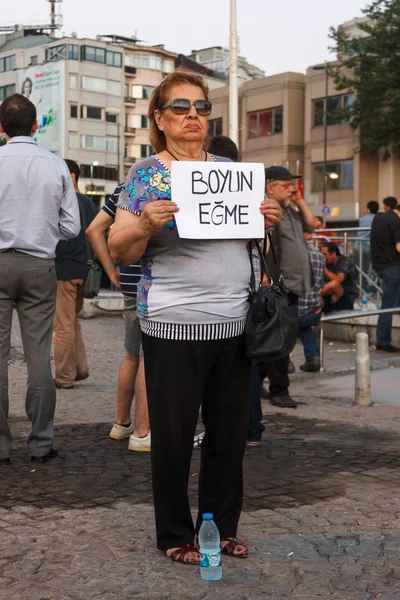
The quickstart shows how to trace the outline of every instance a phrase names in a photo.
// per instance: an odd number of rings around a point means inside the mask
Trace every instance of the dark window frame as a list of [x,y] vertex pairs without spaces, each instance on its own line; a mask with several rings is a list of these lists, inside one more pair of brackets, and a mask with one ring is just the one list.
[[[331,96],[314,99],[312,101],[312,128],[324,127],[324,115],[328,102],[337,99],[339,100],[339,106],[328,112],[327,117],[327,126],[338,125],[348,122],[343,119],[341,115],[333,114],[338,110],[342,110],[351,106],[354,101],[354,92],[348,92],[345,94],[335,94]],[[316,104],[320,105],[318,109],[318,114],[316,114]],[[353,100],[349,103],[345,100],[350,98]]]
[[[283,105],[274,107],[263,109],[256,111],[252,111],[247,114],[248,118],[248,139],[255,139],[264,137],[268,137],[274,135],[281,135],[283,132]],[[262,116],[267,114],[271,115],[271,124],[272,122],[271,132],[265,133],[261,133],[261,122]],[[257,119],[256,128],[254,131],[250,126],[250,121],[255,115]],[[278,122],[279,126],[276,126]]]
[[[342,159],[344,160],[332,161],[327,162],[326,167],[326,173],[334,172],[338,173],[339,177],[338,179],[332,179],[328,176],[325,177],[327,182],[326,187],[327,191],[332,191],[349,190],[354,189],[354,159]],[[318,163],[313,163],[312,168],[312,193],[319,193],[323,191],[324,171],[324,164],[320,162]],[[344,171],[351,166],[351,185],[345,185],[345,178],[349,176],[349,172]]]

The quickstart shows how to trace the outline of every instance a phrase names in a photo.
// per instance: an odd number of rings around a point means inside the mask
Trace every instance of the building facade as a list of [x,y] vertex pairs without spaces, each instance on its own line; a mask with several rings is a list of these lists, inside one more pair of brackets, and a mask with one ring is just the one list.
[[[192,50],[189,58],[206,67],[228,82],[229,75],[230,53],[228,49],[216,46],[218,47],[211,47],[198,50]],[[264,71],[255,66],[248,63],[244,57],[238,55],[237,64],[237,75],[238,87],[250,80],[265,77]]]
[[[305,79],[304,74],[290,72],[282,74],[248,81],[239,89],[239,133],[241,160],[248,162],[263,162],[266,166],[273,165],[283,165],[295,171],[302,168],[304,157],[304,101]],[[225,87],[211,91],[210,98],[213,103],[213,110],[209,123],[209,135],[228,135],[229,113],[229,88]]]

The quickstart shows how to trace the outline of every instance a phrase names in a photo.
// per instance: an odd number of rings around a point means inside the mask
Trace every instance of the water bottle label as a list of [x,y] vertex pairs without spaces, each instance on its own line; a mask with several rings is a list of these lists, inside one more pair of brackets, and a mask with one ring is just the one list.
[[210,568],[215,568],[220,567],[222,563],[221,558],[221,552],[214,552],[216,553],[211,553],[201,554],[201,560],[200,565],[201,567]]

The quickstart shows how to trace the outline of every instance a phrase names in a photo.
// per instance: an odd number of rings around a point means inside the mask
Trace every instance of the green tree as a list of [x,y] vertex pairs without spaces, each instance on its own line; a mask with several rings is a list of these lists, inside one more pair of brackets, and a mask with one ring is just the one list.
[[336,51],[339,60],[329,69],[338,90],[350,89],[355,92],[355,103],[344,111],[344,117],[348,119],[352,129],[360,129],[360,144],[359,151],[369,153],[383,150],[385,159],[400,149],[400,0],[375,0],[362,11],[369,20],[359,25],[359,29],[366,34],[362,37],[352,38],[340,26],[336,29],[331,28],[330,37],[336,42],[332,50]]
[[4,135],[2,134],[0,134],[0,147],[6,144],[6,139]]

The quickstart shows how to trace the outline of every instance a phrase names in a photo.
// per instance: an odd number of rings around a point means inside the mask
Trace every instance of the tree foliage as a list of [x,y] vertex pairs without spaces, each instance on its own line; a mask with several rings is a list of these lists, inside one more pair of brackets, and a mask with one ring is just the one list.
[[353,106],[347,109],[346,115],[352,128],[360,130],[360,151],[369,153],[384,149],[384,157],[388,158],[392,152],[398,152],[400,148],[400,0],[375,0],[362,11],[369,20],[359,25],[359,29],[366,33],[365,37],[351,38],[342,27],[331,29],[330,36],[336,43],[332,49],[337,52],[338,60],[330,70],[338,90],[353,90],[356,97]]

